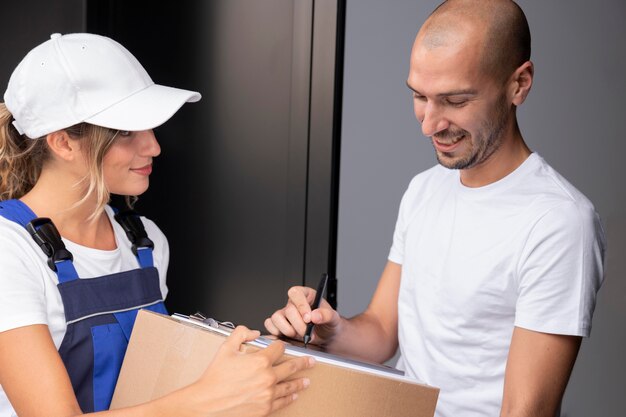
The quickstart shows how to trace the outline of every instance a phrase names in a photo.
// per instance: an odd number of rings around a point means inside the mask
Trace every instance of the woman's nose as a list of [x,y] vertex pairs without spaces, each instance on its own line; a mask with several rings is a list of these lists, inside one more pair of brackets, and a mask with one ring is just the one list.
[[140,136],[139,141],[140,151],[141,155],[155,157],[161,153],[161,149],[153,130],[147,130],[145,131],[138,132]]

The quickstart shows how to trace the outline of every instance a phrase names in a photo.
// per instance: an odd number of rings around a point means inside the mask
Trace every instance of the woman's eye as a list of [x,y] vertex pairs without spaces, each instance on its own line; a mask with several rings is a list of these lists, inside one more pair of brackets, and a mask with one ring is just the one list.
[[119,132],[118,130],[118,135],[121,136],[129,136],[133,133],[131,131],[121,130]]

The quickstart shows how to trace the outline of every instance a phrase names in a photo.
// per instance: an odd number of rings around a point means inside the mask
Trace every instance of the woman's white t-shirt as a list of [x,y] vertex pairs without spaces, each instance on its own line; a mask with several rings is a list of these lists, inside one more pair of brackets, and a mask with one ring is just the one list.
[[[31,237],[23,226],[0,216],[0,332],[20,327],[37,324],[47,325],[55,345],[58,349],[65,335],[66,327],[63,304],[57,286],[59,277],[47,266],[47,257]],[[131,244],[120,225],[114,219],[114,211],[108,205],[105,210],[113,226],[117,248],[113,250],[100,250],[82,246],[63,238],[67,249],[73,254],[74,259],[73,263],[80,278],[86,279],[139,268],[137,259],[131,250]],[[169,247],[166,237],[152,221],[142,217],[147,234],[154,243],[153,257],[155,266],[159,273],[161,292],[164,300],[167,294],[166,275],[169,259]],[[1,386],[0,387],[0,417],[11,417],[15,414]]]

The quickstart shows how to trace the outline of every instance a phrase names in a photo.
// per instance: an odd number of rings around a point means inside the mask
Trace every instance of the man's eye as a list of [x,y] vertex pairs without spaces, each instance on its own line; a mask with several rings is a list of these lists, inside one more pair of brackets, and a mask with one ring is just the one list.
[[424,101],[425,99],[425,97],[419,94],[415,93],[413,93],[413,98],[420,101]]
[[467,102],[468,101],[463,99],[461,100],[446,99],[446,103],[454,107],[460,107],[464,106]]

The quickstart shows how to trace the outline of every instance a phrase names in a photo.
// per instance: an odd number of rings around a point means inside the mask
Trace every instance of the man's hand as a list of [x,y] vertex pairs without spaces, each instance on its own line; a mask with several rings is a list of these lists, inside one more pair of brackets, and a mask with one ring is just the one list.
[[338,333],[341,322],[341,318],[337,312],[322,298],[319,309],[311,310],[311,304],[315,300],[316,291],[312,288],[295,286],[291,288],[288,292],[289,299],[285,307],[275,312],[271,317],[266,319],[264,324],[267,330],[272,334],[276,336],[283,335],[290,338],[298,339],[302,339],[306,330],[307,324],[311,322],[315,324],[314,330],[312,336],[311,343],[321,345],[325,345]]
[[302,339],[308,323],[315,323],[311,343],[322,346],[329,352],[381,363],[392,357],[397,350],[398,342],[397,332],[398,322],[397,314],[398,296],[402,266],[388,260],[381,276],[378,286],[366,311],[349,319],[342,318],[323,298],[319,308],[312,311],[311,307],[317,291],[306,287],[292,287],[288,292],[288,301],[285,307],[277,311],[269,318],[265,320],[265,326],[270,333],[276,336],[283,335],[290,338]]

